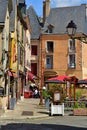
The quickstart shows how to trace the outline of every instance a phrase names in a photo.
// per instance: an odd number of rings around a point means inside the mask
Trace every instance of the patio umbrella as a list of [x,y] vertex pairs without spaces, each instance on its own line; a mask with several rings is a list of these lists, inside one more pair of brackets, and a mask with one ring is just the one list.
[[[75,92],[76,94],[76,86],[77,78],[74,76],[68,77],[70,76],[63,75],[59,75],[61,76],[58,76],[48,79],[48,81],[54,81],[54,83],[56,79],[57,80],[61,82],[65,83],[65,81],[69,81],[69,82],[74,84],[74,101],[76,97]],[[69,89],[69,90],[71,94],[71,86]],[[67,90],[66,89],[66,91],[67,91]]]
[[78,84],[87,84],[87,79],[82,79],[84,80],[78,80]]
[[69,76],[61,75],[62,76],[58,76],[48,79],[49,80],[54,80],[65,81],[70,79]]

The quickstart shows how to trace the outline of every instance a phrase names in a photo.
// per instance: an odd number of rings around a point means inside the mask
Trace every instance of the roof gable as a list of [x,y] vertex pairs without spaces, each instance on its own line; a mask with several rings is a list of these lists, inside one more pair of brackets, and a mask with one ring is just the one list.
[[31,38],[34,39],[39,39],[40,35],[40,22],[38,17],[33,7],[31,6],[30,6],[27,11],[27,15],[29,19],[30,23],[31,31]]
[[5,19],[7,11],[8,8],[9,14],[12,10],[12,0],[0,0],[0,24],[4,23],[3,24],[5,23]]
[[[4,23],[5,21],[6,13],[8,6],[8,0],[0,0],[0,23]],[[3,13],[2,14],[2,12],[3,12]]]
[[54,34],[62,34],[66,33],[66,27],[68,23],[72,20],[74,21],[74,22],[77,26],[77,32],[79,33],[83,32],[87,34],[87,29],[84,27],[87,26],[87,22],[86,9],[86,5],[82,5],[80,6],[65,7],[57,8],[52,8],[48,17],[46,20],[44,27],[44,34],[46,31],[49,24],[50,26],[50,24],[54,26],[53,31]]

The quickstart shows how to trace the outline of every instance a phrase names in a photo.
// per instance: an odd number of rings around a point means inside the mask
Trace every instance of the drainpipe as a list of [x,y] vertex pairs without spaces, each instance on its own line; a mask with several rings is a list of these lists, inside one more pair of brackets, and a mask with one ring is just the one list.
[[[20,98],[19,99],[20,95],[20,88],[19,90],[20,85],[19,72],[19,67],[20,61],[19,63],[20,57],[20,47],[19,34],[19,27],[17,30],[17,77],[18,75],[17,82],[17,88],[16,95],[18,101]],[[18,24],[19,26],[19,23]]]
[[42,45],[42,41],[41,44],[41,53],[40,51],[41,55],[41,78],[40,91],[40,103],[38,104],[42,105],[43,103],[43,97],[42,93],[43,81],[43,64],[42,60],[43,62],[43,58]]

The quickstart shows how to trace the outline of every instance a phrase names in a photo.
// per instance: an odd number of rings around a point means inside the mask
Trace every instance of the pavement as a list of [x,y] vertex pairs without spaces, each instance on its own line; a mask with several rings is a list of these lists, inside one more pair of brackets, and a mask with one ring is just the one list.
[[[15,106],[13,110],[9,109],[6,110],[0,117],[0,119],[23,119],[38,118],[49,117],[49,112],[46,108],[45,104],[44,103],[44,99],[43,101],[43,105],[40,105],[40,99],[38,98],[22,98],[21,100],[17,101],[17,104],[16,102]],[[72,112],[70,111],[66,111],[65,113],[64,111],[64,116],[72,114]]]
[[17,119],[32,118],[36,118],[45,117],[49,116],[49,114],[46,109],[45,105],[39,105],[40,101],[40,99],[38,98],[24,98],[21,100],[17,101],[17,102],[13,110],[7,109],[4,114],[3,113],[0,117],[0,119]]

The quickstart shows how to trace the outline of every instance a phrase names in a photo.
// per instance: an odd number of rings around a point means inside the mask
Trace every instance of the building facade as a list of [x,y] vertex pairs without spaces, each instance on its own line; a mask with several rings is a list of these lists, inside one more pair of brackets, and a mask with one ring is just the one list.
[[9,66],[9,53],[10,55],[9,46],[9,26],[10,14],[12,10],[12,1],[10,0],[6,1],[0,0],[0,4],[1,2],[0,7],[0,42],[1,40],[0,44],[1,42],[0,47],[0,110],[1,112],[6,110],[8,108],[9,104],[8,100],[9,98],[9,78],[8,74]]
[[31,31],[31,74],[32,72],[35,76],[39,77],[36,83],[39,88],[40,78],[39,71],[40,67],[39,69],[40,63],[40,37],[42,25],[39,19],[39,18],[36,13],[33,7],[31,5],[27,10],[27,15],[29,19],[30,23]]
[[[82,34],[87,34],[87,5],[85,4],[79,5],[81,6],[62,7],[54,8],[50,8],[50,0],[45,0],[43,3],[43,16],[42,20],[44,21],[41,21],[35,12],[32,6],[31,5],[28,9],[28,16],[30,21],[31,31],[31,68],[32,72],[36,74],[36,70],[39,77],[40,77],[39,83],[39,87],[41,90],[44,84],[44,81],[51,77],[58,75],[62,75],[73,76],[77,77],[79,79],[86,78],[87,76],[87,64],[86,60],[87,56],[86,55],[87,45],[83,43],[79,40],[73,39],[69,39],[71,38],[67,35],[66,28],[67,24],[72,20],[74,21],[77,26],[77,32],[76,36],[78,37],[78,36],[82,37],[84,35]],[[34,64],[37,64],[37,69],[36,68],[33,72],[33,68]],[[37,53],[37,46],[38,48],[38,56]],[[38,23],[37,21],[38,19]]]
[[[51,78],[52,73],[59,75],[75,76],[79,79],[86,78],[87,76],[87,66],[86,57],[87,59],[86,53],[87,45],[81,42],[80,40],[72,39],[68,36],[66,31],[66,27],[69,21],[73,19],[78,27],[76,36],[82,36],[83,34],[87,34],[87,20],[86,22],[87,17],[86,15],[87,9],[85,4],[80,6],[67,7],[63,7],[50,9],[50,11],[48,17],[45,17],[45,22],[42,33],[40,38],[41,49],[39,50],[42,50],[41,57],[41,70],[43,67],[43,73],[42,71],[43,76],[43,80],[48,79],[50,76]],[[79,11],[81,15],[79,18]],[[50,71],[52,72],[49,76]]]
[[[26,15],[26,5],[25,0],[21,0],[17,1],[18,0],[13,0],[3,1],[1,0],[0,2],[2,2],[0,9],[0,21],[1,19],[0,26],[0,37],[1,41],[0,48],[1,49],[0,54],[0,114],[6,110],[7,108],[10,109],[14,109],[14,108],[16,101],[24,97],[24,87],[26,84],[26,70],[29,71],[31,69],[30,62],[30,56],[31,53],[30,48],[30,28],[29,21]],[[3,14],[2,16],[1,14],[2,10],[3,10]],[[4,10],[3,7],[5,7]],[[25,67],[26,69],[25,71]]]

